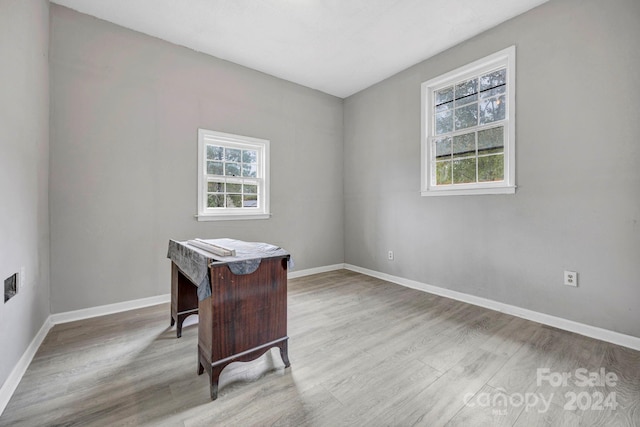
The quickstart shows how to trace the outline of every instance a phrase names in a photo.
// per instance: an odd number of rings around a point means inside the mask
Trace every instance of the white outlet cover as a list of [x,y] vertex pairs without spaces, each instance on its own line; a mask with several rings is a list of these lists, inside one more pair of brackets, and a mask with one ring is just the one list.
[[573,271],[564,271],[564,285],[576,287],[578,286],[578,277],[577,272]]

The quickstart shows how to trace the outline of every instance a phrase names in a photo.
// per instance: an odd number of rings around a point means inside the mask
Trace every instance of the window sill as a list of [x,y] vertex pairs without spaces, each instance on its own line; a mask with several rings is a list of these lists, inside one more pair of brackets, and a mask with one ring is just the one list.
[[237,220],[246,220],[269,219],[271,216],[270,212],[265,214],[261,213],[259,214],[234,214],[230,215],[218,214],[212,215],[202,214],[194,215],[199,222],[204,221],[214,221]]
[[467,195],[477,195],[500,194],[514,194],[516,190],[516,186],[504,186],[500,187],[471,188],[451,189],[438,189],[424,190],[421,192],[421,196],[444,196]]

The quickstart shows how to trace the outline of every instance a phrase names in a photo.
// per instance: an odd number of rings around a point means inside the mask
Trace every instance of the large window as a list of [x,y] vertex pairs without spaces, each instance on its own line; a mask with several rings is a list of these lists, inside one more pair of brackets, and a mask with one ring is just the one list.
[[269,182],[269,141],[255,138],[199,129],[198,142],[198,221],[241,219],[257,219],[269,217]]
[[422,84],[422,195],[491,194],[515,193],[515,46],[504,50],[428,81]]

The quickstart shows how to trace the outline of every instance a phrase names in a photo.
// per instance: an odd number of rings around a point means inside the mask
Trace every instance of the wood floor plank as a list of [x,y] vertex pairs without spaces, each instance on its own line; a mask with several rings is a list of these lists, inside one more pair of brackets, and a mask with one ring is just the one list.
[[[208,376],[196,374],[197,325],[187,326],[178,340],[169,324],[169,308],[167,304],[54,326],[45,339],[0,418],[0,426],[268,426],[394,426],[415,425],[438,426],[522,426],[537,425],[640,426],[640,352],[545,326],[497,312],[414,290],[350,271],[340,270],[289,280],[288,327],[290,368],[286,369],[276,348],[250,363],[232,363],[221,373],[218,400],[210,401]],[[552,373],[605,370],[617,374],[616,384],[583,386],[571,381],[565,387],[537,381],[538,370],[545,368]],[[566,392],[592,396],[615,394],[617,405],[599,410],[581,405],[569,407]],[[491,402],[492,397],[516,398],[528,394],[549,398],[549,406],[526,407],[517,400]]]
[[478,350],[467,354],[455,367],[446,372],[417,395],[384,420],[388,425],[409,425],[442,426],[451,420],[465,405],[465,396],[469,395],[474,396],[498,370],[505,364],[507,359],[489,352]]
[[535,411],[537,410],[522,411],[520,416],[514,425],[514,427],[579,427],[581,419],[573,412],[564,410],[563,407],[551,404],[548,411],[543,412]]
[[509,404],[508,397],[501,390],[497,390],[485,384],[475,395],[466,398],[464,407],[445,425],[449,427],[483,426],[502,427],[513,426],[524,408],[520,406]]

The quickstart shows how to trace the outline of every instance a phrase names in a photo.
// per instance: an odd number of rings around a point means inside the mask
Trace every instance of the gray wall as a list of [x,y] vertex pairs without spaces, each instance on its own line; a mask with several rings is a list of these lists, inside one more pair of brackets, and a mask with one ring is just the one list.
[[[168,293],[169,267],[165,256],[167,239],[224,236],[277,243],[293,252],[298,270],[344,262],[638,336],[640,215],[639,121],[640,105],[637,81],[640,6],[637,1],[552,1],[345,100],[341,100],[251,70],[154,39],[55,5],[51,6],[51,160],[49,217],[46,183],[48,171],[47,1],[0,1],[0,54],[16,66],[1,68],[2,194],[8,197],[1,210],[2,241],[17,244],[1,249],[1,278],[27,266],[27,290],[0,309],[3,348],[17,341],[16,350],[2,351],[2,369],[12,366],[47,316],[49,265],[47,217],[51,223],[51,305],[54,313]],[[517,194],[512,196],[419,197],[420,82],[513,44],[518,48]],[[198,223],[193,217],[196,203],[196,129],[202,127],[272,140],[272,220]],[[580,272],[580,288],[572,289],[561,285],[564,268]],[[386,250],[395,250],[396,261],[386,261]]]
[[[640,147],[640,87],[638,83],[640,64],[640,4],[637,0],[589,1],[551,1],[346,99],[345,108],[345,262],[355,265],[640,337]],[[517,195],[420,197],[420,83],[513,44],[517,45]],[[570,288],[562,285],[564,269],[579,271],[579,288]],[[395,261],[386,261],[386,250],[395,250]]]
[[[52,267],[51,274],[51,308],[55,313],[169,293],[171,264],[166,258],[168,239],[229,237],[252,241],[265,241],[282,246],[292,253],[298,270],[343,263],[343,117],[342,100],[240,66],[161,41],[53,4],[51,8],[51,169],[50,190]],[[196,222],[197,132],[198,127],[271,140],[271,220],[205,222]]]
[[0,196],[0,285],[4,290],[4,280],[25,266],[25,287],[6,303],[0,300],[0,385],[4,384],[8,376],[49,315],[49,246],[48,201],[49,93],[48,55],[49,37],[49,5],[47,0],[0,0],[0,57],[2,61],[0,68]]

